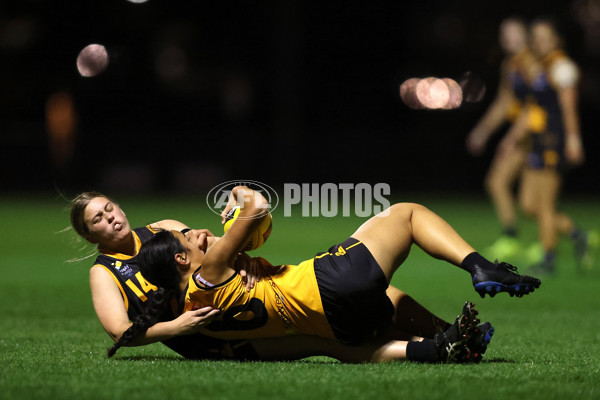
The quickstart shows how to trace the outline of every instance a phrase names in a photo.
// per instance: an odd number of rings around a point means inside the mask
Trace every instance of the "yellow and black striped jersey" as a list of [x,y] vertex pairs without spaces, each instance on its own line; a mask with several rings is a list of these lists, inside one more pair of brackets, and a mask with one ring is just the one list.
[[137,259],[137,255],[143,243],[151,238],[156,233],[147,226],[134,229],[132,232],[134,236],[136,257],[117,253],[101,253],[97,258],[94,264],[95,267],[99,266],[109,272],[121,292],[129,317],[132,321],[138,314],[139,316],[145,310],[144,303],[146,303],[149,294],[156,291],[157,287],[149,283],[142,275],[139,269]]

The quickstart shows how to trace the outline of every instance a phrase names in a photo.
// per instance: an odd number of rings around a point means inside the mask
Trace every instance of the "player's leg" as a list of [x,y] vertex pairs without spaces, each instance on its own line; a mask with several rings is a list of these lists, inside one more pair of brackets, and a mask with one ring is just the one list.
[[391,340],[382,338],[374,339],[366,343],[355,346],[344,345],[336,340],[313,336],[298,336],[250,340],[251,344],[262,361],[290,361],[312,356],[327,356],[348,363],[372,363],[393,361],[406,359],[406,348],[409,340]]
[[467,302],[453,324],[449,325],[443,332],[438,332],[431,338],[421,338],[408,341],[389,340],[384,336],[374,343],[366,344],[373,346],[372,361],[389,361],[400,358],[405,358],[412,361],[427,362],[479,362],[494,332],[493,328],[490,323],[478,324],[477,312],[474,308],[474,304]]
[[431,256],[461,267],[471,273],[475,288],[482,296],[486,293],[492,295],[499,291],[504,291],[518,295],[527,294],[540,285],[540,281],[534,278],[518,275],[515,268],[505,263],[498,265],[490,262],[474,251],[472,247],[462,239],[450,225],[436,214],[421,205],[410,203],[400,203],[394,205],[366,222],[351,236],[362,242],[369,250],[383,271],[389,282],[395,271],[408,256],[411,245],[415,243]]
[[[525,168],[521,178],[521,182],[519,190],[519,205],[525,216],[536,221],[537,223],[537,218],[539,198],[540,194],[537,188],[535,169],[529,168]],[[524,252],[525,259],[530,263],[537,262],[543,257],[544,252],[543,247],[537,239],[535,242],[530,244]]]
[[[387,289],[387,294],[394,306],[395,310],[391,325],[383,334],[384,339],[395,340],[416,341],[419,337],[432,339],[437,334],[446,331],[452,324],[438,317],[432,313],[407,294],[391,285]],[[476,327],[477,331],[469,345],[469,347],[472,352],[473,361],[478,361],[486,351],[488,345],[495,330],[490,323],[487,322]]]
[[537,205],[539,202],[539,193],[537,190],[536,173],[535,175],[536,170],[527,167],[523,172],[519,194],[519,203],[522,210],[527,216],[532,218],[537,219]]
[[416,337],[409,340],[395,338],[388,332],[382,336],[357,346],[344,345],[336,340],[313,336],[290,336],[278,338],[262,339],[256,339],[249,341],[259,358],[264,361],[287,360],[295,360],[311,356],[326,356],[338,359],[343,362],[354,363],[384,362],[408,359],[412,361],[427,362],[477,362],[481,359],[480,355],[476,356],[477,350],[470,350],[479,344],[484,335],[477,328],[488,326],[492,329],[486,332],[488,336],[486,346],[494,330],[489,323],[476,326],[478,322],[477,313],[469,303],[464,306],[455,323],[450,326],[430,339]]
[[393,336],[397,339],[402,338],[401,334],[406,333],[405,340],[411,340],[413,336],[418,337],[433,338],[437,333],[442,332],[448,328],[451,324],[436,316],[420,304],[410,296],[394,286],[390,285],[386,292],[392,303],[395,309],[390,329],[395,331]]
[[555,268],[556,249],[560,235],[569,235],[572,240],[575,247],[575,254],[578,265],[582,262],[588,247],[588,240],[586,232],[577,229],[572,219],[567,215],[563,213],[557,213],[557,201],[562,183],[562,178],[560,174],[554,170],[548,169],[537,171],[538,189],[540,194],[539,199],[539,212],[538,216],[539,234],[539,239],[543,246],[545,254],[536,267],[542,272],[553,273]]
[[521,173],[526,157],[526,152],[518,148],[513,152],[506,154],[496,154],[485,180],[485,186],[494,204],[501,224],[504,229],[516,229],[516,216],[515,203],[513,193],[513,186]]
[[534,215],[538,225],[538,240],[542,246],[543,252],[538,256],[539,260],[532,270],[538,273],[550,273],[554,271],[555,267],[555,250],[558,240],[558,236],[556,216],[556,200],[560,186],[560,177],[555,171],[548,169],[529,169],[526,174],[528,189],[530,193],[528,199],[525,210]]
[[561,180],[559,175],[556,171],[550,170],[540,170],[535,172],[537,173],[538,184],[537,188],[540,194],[539,196],[538,213],[539,235],[540,241],[546,251],[554,251],[558,243],[558,234],[556,216],[556,202],[560,188]]
[[361,241],[369,250],[382,269],[389,283],[397,268],[401,265],[408,255],[412,244],[416,244],[433,257],[447,261],[458,266],[467,255],[474,252],[473,248],[460,237],[448,223],[434,213],[423,206],[412,203],[397,203],[365,222],[351,237]]
[[568,236],[571,240],[574,247],[574,254],[577,268],[584,265],[590,268],[593,260],[591,256],[591,248],[595,247],[595,232],[587,232],[579,228],[570,217],[570,216],[564,213],[557,213],[555,216],[555,226],[559,236]]
[[509,257],[515,255],[520,249],[519,241],[517,239],[517,221],[513,191],[514,185],[522,171],[526,156],[526,152],[518,146],[513,152],[506,154],[497,153],[491,165],[485,180],[485,185],[495,207],[499,221],[502,227],[502,234],[486,252],[488,255],[499,258]]
[[555,214],[555,227],[560,236],[565,236],[571,234],[576,228],[574,221],[570,217],[570,216],[563,212],[559,212]]
[[[265,339],[251,339],[248,344],[253,348],[259,360],[264,361],[291,361],[313,356],[325,356],[334,358],[343,362],[352,363],[358,363],[381,362],[406,359],[406,347],[408,340],[381,337],[360,345],[354,346],[345,345],[336,340],[315,336],[299,335],[280,337]],[[420,337],[413,340],[422,340]]]

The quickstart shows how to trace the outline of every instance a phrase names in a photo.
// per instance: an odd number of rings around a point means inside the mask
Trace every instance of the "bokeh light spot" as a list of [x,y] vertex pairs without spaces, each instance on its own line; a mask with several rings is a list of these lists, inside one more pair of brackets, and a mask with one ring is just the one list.
[[443,107],[448,103],[449,97],[449,90],[446,84],[440,79],[432,77],[428,77],[421,80],[417,85],[416,89],[417,97],[421,103],[427,108],[434,109],[438,109]]
[[443,78],[429,77],[424,79],[412,78],[407,80],[400,85],[400,96],[403,102],[412,109],[455,109],[461,106],[463,99],[463,92],[461,87],[455,80],[448,78]]
[[442,80],[446,85],[449,91],[449,98],[447,104],[441,108],[448,109],[455,109],[460,107],[462,103],[463,96],[461,87],[455,80],[448,78],[443,78]]
[[418,78],[411,78],[402,83],[400,87],[400,96],[403,102],[409,107],[413,109],[422,109],[423,106],[417,97],[416,88],[421,79]]
[[107,68],[109,61],[108,54],[104,46],[97,44],[90,44],[83,49],[79,54],[77,58],[77,68],[80,74],[85,77],[93,77],[103,72]]

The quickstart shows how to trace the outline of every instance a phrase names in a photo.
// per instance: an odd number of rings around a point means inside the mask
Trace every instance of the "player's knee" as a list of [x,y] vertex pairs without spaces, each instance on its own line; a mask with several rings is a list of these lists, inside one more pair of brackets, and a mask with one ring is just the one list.
[[521,199],[520,203],[520,207],[522,211],[526,216],[533,217],[537,216],[538,212],[537,208],[535,206],[531,201]]
[[422,210],[426,210],[428,209],[424,206],[417,203],[416,203],[402,202],[404,203],[396,203],[390,207],[390,210],[394,213],[411,214],[415,211]]
[[415,215],[426,215],[432,212],[428,208],[420,204],[416,203],[396,203],[396,213],[400,218],[399,223],[406,223],[410,225],[414,222]]
[[507,186],[506,182],[498,177],[497,175],[493,174],[491,175],[487,175],[484,181],[484,185],[488,193],[494,194],[505,191]]

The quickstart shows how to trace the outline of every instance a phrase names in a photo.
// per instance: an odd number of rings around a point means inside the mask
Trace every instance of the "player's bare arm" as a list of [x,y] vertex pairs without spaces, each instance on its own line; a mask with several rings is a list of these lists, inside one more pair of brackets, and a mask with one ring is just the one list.
[[243,249],[246,242],[252,232],[257,229],[261,222],[268,214],[268,202],[261,194],[250,189],[244,186],[237,186],[232,191],[228,205],[231,209],[231,204],[236,204],[240,206],[241,210],[239,215],[236,221],[224,236],[207,250],[202,262],[202,268],[200,274],[203,279],[215,285],[223,282],[231,276],[235,271],[235,261],[240,253]]
[[[90,286],[94,308],[101,324],[109,336],[116,342],[132,324],[129,319],[123,298],[111,275],[101,266],[95,266],[90,269]],[[131,342],[129,346],[136,346],[154,343],[177,336],[193,333],[209,323],[219,311],[210,307],[200,309],[184,313],[174,320],[155,324],[142,336]]]

